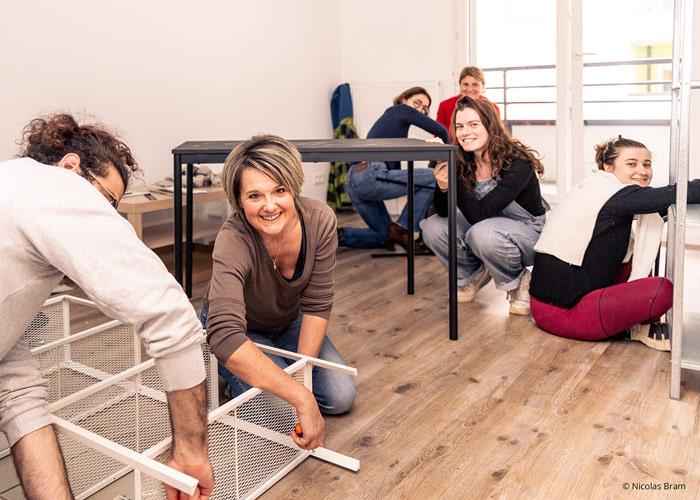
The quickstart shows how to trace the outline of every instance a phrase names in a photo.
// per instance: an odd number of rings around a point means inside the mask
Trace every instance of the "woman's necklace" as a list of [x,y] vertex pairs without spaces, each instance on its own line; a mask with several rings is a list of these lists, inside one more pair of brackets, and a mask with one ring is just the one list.
[[278,247],[276,255],[273,256],[271,252],[270,253],[270,257],[272,258],[273,264],[273,268],[274,270],[278,270],[277,264],[277,260],[281,253],[284,248],[284,233],[282,236],[280,245]]
[[[285,247],[287,236],[284,232],[280,238],[280,242],[277,247],[277,251],[275,255],[268,249],[268,252],[273,262],[273,269],[277,271],[278,269],[277,260],[283,252]],[[295,224],[294,226],[287,231],[294,234],[294,230],[296,226]]]

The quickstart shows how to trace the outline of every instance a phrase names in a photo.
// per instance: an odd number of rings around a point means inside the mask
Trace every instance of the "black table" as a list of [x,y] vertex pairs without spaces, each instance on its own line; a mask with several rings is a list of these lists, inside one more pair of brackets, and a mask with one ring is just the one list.
[[[408,161],[408,228],[411,236],[414,221],[413,206],[414,179],[413,174],[413,161],[428,160],[445,160],[449,162],[449,182],[453,187],[456,183],[456,173],[455,162],[456,146],[428,142],[417,139],[349,139],[345,140],[296,140],[290,141],[299,149],[303,162]],[[174,231],[175,278],[182,284],[182,166],[187,164],[185,231],[186,235],[185,264],[185,291],[190,297],[192,284],[193,210],[193,165],[201,163],[223,163],[232,149],[242,141],[188,141],[173,149],[174,169]],[[456,189],[451,189],[448,193],[449,261],[449,338],[454,341],[458,339],[457,311],[456,216]],[[407,265],[407,294],[414,294],[414,249],[413,238],[409,237]]]

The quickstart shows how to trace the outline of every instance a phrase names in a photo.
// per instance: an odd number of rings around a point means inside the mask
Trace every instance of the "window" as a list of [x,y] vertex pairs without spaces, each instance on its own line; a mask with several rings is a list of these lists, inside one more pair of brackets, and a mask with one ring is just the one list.
[[[487,89],[485,95],[498,104],[514,135],[544,154],[545,180],[557,182],[557,191],[566,190],[590,171],[593,164],[593,145],[604,138],[620,134],[646,141],[655,154],[658,179],[663,179],[668,160],[668,142],[670,111],[670,64],[672,32],[673,0],[576,0],[572,25],[580,28],[581,40],[576,40],[577,53],[564,56],[557,52],[557,22],[564,22],[564,16],[557,16],[557,9],[567,4],[566,0],[474,0],[476,16],[471,22],[475,46],[476,64],[485,70]],[[557,134],[557,64],[566,64],[582,55],[583,66],[581,96],[584,103],[572,106],[574,122],[583,121],[585,127],[575,130],[574,146],[560,143]],[[668,60],[639,64],[637,59],[664,58]],[[561,169],[567,169],[567,180],[561,177]],[[569,148],[565,155],[558,148]]]

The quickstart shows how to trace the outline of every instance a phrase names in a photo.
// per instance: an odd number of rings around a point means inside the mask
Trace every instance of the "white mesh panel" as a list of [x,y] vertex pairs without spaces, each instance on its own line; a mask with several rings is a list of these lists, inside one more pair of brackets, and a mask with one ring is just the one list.
[[[48,403],[56,403],[60,409],[54,412],[58,416],[140,453],[170,436],[170,424],[165,394],[157,370],[153,367],[83,398],[67,406],[62,406],[60,400],[136,365],[135,352],[135,332],[133,326],[120,324],[103,330],[98,326],[96,332],[81,338],[73,339],[66,344],[33,355],[39,360],[43,376],[48,380],[49,392]],[[125,469],[122,463],[59,433],[59,439],[66,462],[72,491],[78,497],[91,488]],[[42,308],[25,332],[25,338],[33,351],[65,337],[71,319],[64,316],[66,299]],[[218,391],[215,359],[203,343],[203,355],[207,372],[207,397],[209,410],[218,407]],[[89,304],[72,304],[70,312],[85,316],[93,314]],[[4,434],[0,433],[0,453],[7,453],[8,445]]]
[[[85,429],[139,453],[141,453],[171,436],[171,430],[166,395],[156,368],[153,366],[57,410],[54,414]],[[88,489],[124,469],[124,464],[92,450],[66,436],[61,436],[61,444],[65,458],[72,490],[77,497]],[[205,360],[210,365],[212,357],[208,355],[208,350],[204,349]],[[208,400],[213,401],[212,395],[208,394]],[[213,384],[206,384],[210,389]]]
[[27,328],[24,333],[25,338],[30,349],[35,349],[56,340],[63,338],[67,332],[64,333],[63,301],[60,301],[56,303],[48,306],[43,306],[39,313],[35,317]]
[[[58,416],[94,433],[137,452],[142,452],[170,436],[170,423],[165,395],[155,366],[137,374],[54,412]],[[61,445],[64,454],[73,492],[77,495],[122,469],[122,464],[98,452],[88,452],[85,446],[62,435]]]
[[91,447],[85,445],[57,431],[58,440],[65,460],[71,490],[76,497],[85,497],[84,493],[89,489],[125,468],[124,464],[103,454]]
[[[285,402],[267,393],[262,393],[236,407],[232,407],[228,412],[209,423],[209,454],[216,480],[216,484],[211,500],[225,500],[246,498],[265,482],[305,452],[296,447],[289,437],[296,423],[295,409]],[[142,499],[165,499],[165,492],[159,481],[142,473]],[[301,384],[304,380],[304,371],[303,367],[291,375]],[[167,452],[160,455],[157,459],[163,463],[167,458]]]
[[[72,339],[68,344],[35,354],[49,383],[49,402],[57,405],[56,415],[114,442],[140,453],[170,436],[170,425],[165,394],[156,369],[152,367],[66,405],[61,403],[62,399],[134,366],[135,331],[131,325],[117,325],[82,338]],[[210,454],[218,483],[212,499],[244,498],[302,453],[289,438],[296,421],[294,408],[268,394],[262,393],[210,423]],[[59,432],[59,439],[66,462],[71,487],[76,497],[83,497],[97,485],[106,485],[127,471],[123,464]],[[27,329],[25,336],[31,349],[37,350],[66,336],[70,318],[64,317],[64,301],[43,308]],[[215,359],[203,343],[203,354],[207,372],[207,397],[209,411],[218,407],[218,380]],[[143,498],[166,498],[160,482],[142,474]],[[91,315],[90,307],[88,303],[76,309],[76,315]],[[304,372],[301,368],[292,376],[303,383]],[[0,435],[0,450],[7,447],[4,436]],[[158,459],[164,462],[169,454],[166,450]]]
[[203,343],[202,346],[203,355],[207,379],[207,403],[210,411],[219,407],[219,397],[217,361],[215,357],[211,352],[207,343]]
[[54,402],[93,384],[134,366],[134,331],[131,325],[118,325],[108,329],[41,353],[34,356],[40,361],[43,376],[49,380],[49,403]]

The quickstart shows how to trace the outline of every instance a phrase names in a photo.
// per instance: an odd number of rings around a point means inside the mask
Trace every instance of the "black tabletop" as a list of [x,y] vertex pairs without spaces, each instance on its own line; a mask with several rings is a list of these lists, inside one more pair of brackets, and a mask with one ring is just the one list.
[[[456,145],[436,143],[417,139],[398,139],[294,140],[290,141],[298,148],[304,162],[404,161],[409,161],[409,172],[414,160],[448,160],[451,165],[450,175],[455,176]],[[174,177],[179,180],[183,165],[189,166],[198,163],[223,163],[232,149],[243,141],[187,141],[172,150],[174,162]],[[456,192],[452,189],[448,198],[449,228],[449,319],[450,339],[457,340],[456,227]],[[175,250],[175,274],[178,281],[182,281],[182,224],[182,198],[176,195],[174,204],[175,220],[174,246]],[[191,296],[192,256],[192,206],[190,202],[187,213],[186,282],[185,287],[187,294]],[[408,252],[408,293],[413,294],[413,252]]]
[[[316,140],[290,140],[301,152],[310,151],[319,151],[335,152],[354,151],[370,149],[386,152],[393,151],[404,151],[408,150],[415,151],[456,150],[457,146],[430,142],[424,140],[404,138],[406,139],[344,139],[336,140],[332,139]],[[220,153],[229,152],[242,141],[187,141],[173,149],[171,153],[196,153],[201,152]]]
[[[458,148],[454,145],[448,145],[417,139],[406,139],[357,139],[335,140],[331,139],[321,140],[290,140],[301,152],[304,161],[365,160],[405,160],[448,159],[451,152]],[[209,161],[223,161],[230,151],[243,141],[188,141],[173,149],[172,153],[181,157],[183,163]]]

